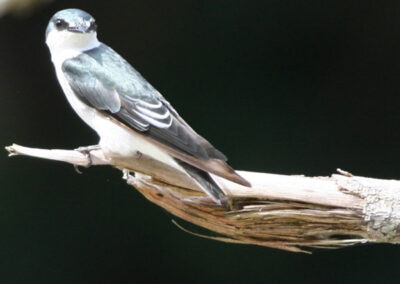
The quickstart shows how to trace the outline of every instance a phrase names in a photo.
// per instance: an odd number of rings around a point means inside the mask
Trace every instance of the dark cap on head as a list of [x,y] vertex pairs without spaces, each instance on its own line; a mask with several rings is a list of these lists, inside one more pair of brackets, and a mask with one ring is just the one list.
[[93,17],[88,13],[82,10],[78,9],[67,9],[56,12],[50,20],[46,30],[46,39],[48,34],[51,30],[56,29],[60,31],[65,30],[72,32],[81,33],[87,33],[96,31],[97,26]]

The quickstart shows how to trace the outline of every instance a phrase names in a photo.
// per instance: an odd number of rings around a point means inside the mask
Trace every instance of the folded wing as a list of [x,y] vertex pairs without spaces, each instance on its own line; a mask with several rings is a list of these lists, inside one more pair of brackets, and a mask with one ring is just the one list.
[[191,165],[247,186],[250,184],[234,172],[234,170],[225,163],[227,159],[225,155],[212,146],[208,141],[196,133],[178,114],[164,97],[155,89],[134,69],[121,57],[103,44],[101,47],[87,52],[77,57],[68,60],[63,63],[62,69],[72,89],[83,102],[92,107],[108,113],[129,127],[141,133],[168,151],[175,157],[182,160]]

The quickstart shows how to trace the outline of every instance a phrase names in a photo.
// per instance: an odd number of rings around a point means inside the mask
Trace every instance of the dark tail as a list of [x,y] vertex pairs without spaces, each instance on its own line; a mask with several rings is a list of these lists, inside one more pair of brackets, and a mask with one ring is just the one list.
[[188,174],[196,181],[203,191],[209,195],[216,203],[220,204],[224,203],[223,200],[225,200],[225,195],[218,185],[217,184],[212,178],[209,173],[208,173],[193,166],[187,163],[177,159],[175,159],[178,164],[185,169]]

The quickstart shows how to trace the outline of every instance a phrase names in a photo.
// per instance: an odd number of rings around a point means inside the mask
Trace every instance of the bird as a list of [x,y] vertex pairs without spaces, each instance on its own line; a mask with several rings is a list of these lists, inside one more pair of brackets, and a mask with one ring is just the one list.
[[221,204],[227,199],[225,194],[212,176],[212,174],[250,188],[251,184],[237,173],[228,165],[226,156],[193,130],[183,119],[166,99],[137,71],[120,55],[110,47],[98,40],[96,21],[90,14],[80,9],[71,8],[58,11],[51,18],[46,29],[46,43],[49,49],[57,78],[68,101],[79,117],[97,133],[100,139],[98,145],[82,147],[77,149],[90,155],[90,151],[100,148],[104,153],[129,158],[144,154],[157,161],[167,165],[187,176],[217,204]]

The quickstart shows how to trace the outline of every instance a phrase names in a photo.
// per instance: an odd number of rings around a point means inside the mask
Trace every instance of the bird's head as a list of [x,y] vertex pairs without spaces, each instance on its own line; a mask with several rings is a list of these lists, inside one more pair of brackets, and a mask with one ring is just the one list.
[[46,43],[52,52],[55,50],[64,50],[68,49],[85,50],[95,47],[98,43],[96,29],[97,31],[97,26],[95,20],[91,15],[84,11],[79,9],[65,9],[56,13],[50,20],[46,30]]

